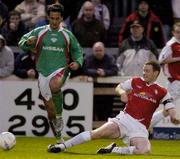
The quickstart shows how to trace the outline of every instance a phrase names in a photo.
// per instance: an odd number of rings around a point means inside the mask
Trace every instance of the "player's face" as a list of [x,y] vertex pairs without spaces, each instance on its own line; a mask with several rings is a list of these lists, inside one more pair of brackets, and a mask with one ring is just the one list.
[[59,12],[50,12],[49,16],[48,17],[49,22],[50,26],[51,29],[54,30],[59,30],[60,24],[63,20],[63,18]]
[[154,82],[157,78],[158,72],[157,71],[153,71],[153,69],[152,65],[144,65],[143,70],[143,77],[146,82],[150,84],[150,83]]
[[180,27],[178,26],[176,27],[175,27],[173,32],[172,32],[175,38],[179,41],[180,41]]

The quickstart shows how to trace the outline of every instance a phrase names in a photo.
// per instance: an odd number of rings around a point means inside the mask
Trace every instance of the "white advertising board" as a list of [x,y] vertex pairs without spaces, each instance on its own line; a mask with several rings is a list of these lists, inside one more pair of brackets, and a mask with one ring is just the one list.
[[[39,99],[39,93],[37,81],[20,81],[0,81],[0,132],[5,131],[12,131],[15,135],[34,136],[43,136],[52,137],[53,135],[48,123],[47,114],[46,110],[44,108],[43,103],[41,99]],[[92,130],[92,125],[93,93],[93,83],[77,82],[67,82],[63,88],[64,100],[64,107],[63,114],[64,124],[63,135],[71,137],[85,130]]]

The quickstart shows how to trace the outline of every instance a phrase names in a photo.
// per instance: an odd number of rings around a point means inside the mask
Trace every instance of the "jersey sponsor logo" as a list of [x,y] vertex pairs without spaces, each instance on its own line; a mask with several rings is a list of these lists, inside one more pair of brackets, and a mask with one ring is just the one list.
[[53,51],[64,52],[64,48],[60,48],[53,46],[43,46],[42,49],[44,50]]
[[156,88],[154,92],[156,95],[158,94],[158,90]]
[[137,88],[139,88],[139,89],[143,87],[138,85],[137,84]]
[[147,96],[145,92],[142,92],[138,93],[134,93],[134,96],[147,100],[153,102],[153,103],[157,103],[157,101],[156,100],[152,98]]
[[50,39],[52,40],[51,41],[54,43],[58,40],[58,39],[54,37]]

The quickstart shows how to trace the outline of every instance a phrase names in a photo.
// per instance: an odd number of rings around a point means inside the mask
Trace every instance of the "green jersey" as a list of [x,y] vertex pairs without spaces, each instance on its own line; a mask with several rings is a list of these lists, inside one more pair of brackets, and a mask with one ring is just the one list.
[[[53,72],[58,69],[66,66],[71,62],[73,61],[79,63],[81,67],[82,66],[83,60],[83,54],[82,49],[74,35],[71,32],[64,28],[61,28],[57,31],[51,30],[49,26],[50,25],[44,25],[46,26],[39,27],[24,35],[19,42],[19,47],[25,51],[33,49],[37,50],[36,51],[36,65],[37,71],[46,76],[50,75]],[[32,45],[27,45],[26,41],[30,36],[35,36],[37,40],[35,41],[37,42]]]

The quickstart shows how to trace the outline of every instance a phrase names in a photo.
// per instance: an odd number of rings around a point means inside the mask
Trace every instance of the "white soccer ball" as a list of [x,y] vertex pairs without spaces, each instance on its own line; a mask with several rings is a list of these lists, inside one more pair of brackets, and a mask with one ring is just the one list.
[[15,135],[9,132],[2,132],[0,135],[0,147],[5,150],[9,150],[13,148],[16,144],[16,139]]

